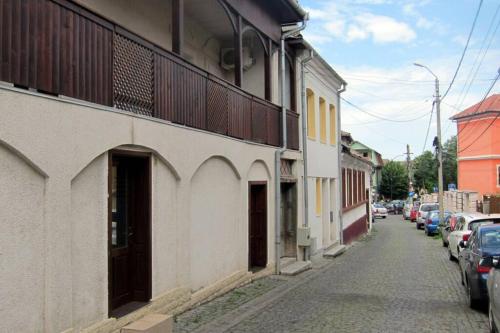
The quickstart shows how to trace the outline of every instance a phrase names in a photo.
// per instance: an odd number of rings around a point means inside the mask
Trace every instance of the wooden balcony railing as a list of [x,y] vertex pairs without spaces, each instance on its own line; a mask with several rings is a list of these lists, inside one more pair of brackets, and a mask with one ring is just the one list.
[[[245,92],[230,83],[220,79],[122,28],[66,0],[1,0],[0,8],[0,81],[10,82],[20,87],[31,88],[47,93],[66,96],[170,121],[187,126],[238,138],[275,146],[280,146],[281,118],[281,107]],[[294,112],[287,111],[287,131],[288,149],[299,149],[298,115]]]

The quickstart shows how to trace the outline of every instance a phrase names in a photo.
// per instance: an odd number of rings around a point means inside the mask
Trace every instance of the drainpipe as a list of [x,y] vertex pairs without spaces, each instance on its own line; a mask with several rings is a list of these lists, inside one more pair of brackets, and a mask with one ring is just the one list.
[[347,83],[343,82],[340,89],[337,92],[337,102],[338,108],[337,113],[338,135],[337,133],[338,156],[338,173],[339,171],[338,180],[338,184],[337,184],[340,202],[339,205],[339,234],[340,244],[344,244],[343,237],[343,211],[342,202],[343,198],[342,187],[342,176],[343,178],[342,169],[342,152],[341,129],[341,103],[340,94],[345,92]]
[[281,174],[280,169],[281,156],[286,151],[287,147],[286,115],[285,96],[286,88],[284,83],[285,81],[285,40],[290,37],[297,35],[298,33],[306,28],[308,16],[306,15],[302,24],[302,26],[286,32],[282,34],[280,41],[280,47],[281,83],[281,100],[282,122],[282,147],[276,150],[275,155],[275,231],[275,268],[276,274],[280,274],[280,246],[281,240],[280,236],[281,210],[281,183],[280,178]]
[[[301,60],[301,107],[302,129],[302,140],[303,162],[303,188],[304,198],[303,203],[304,217],[304,225],[306,228],[309,224],[308,217],[309,201],[308,190],[308,186],[307,145],[307,127],[306,96],[305,73],[305,67],[307,63],[313,59],[314,55],[314,51],[310,49],[310,54],[305,58]],[[304,261],[308,259],[309,255],[305,246],[304,249]]]

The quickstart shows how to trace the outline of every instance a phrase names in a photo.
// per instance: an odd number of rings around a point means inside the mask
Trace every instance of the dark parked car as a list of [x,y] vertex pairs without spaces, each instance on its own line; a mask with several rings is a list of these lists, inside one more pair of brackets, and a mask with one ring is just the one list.
[[487,286],[487,281],[490,269],[493,265],[493,257],[500,257],[500,225],[496,224],[485,224],[475,228],[467,241],[460,241],[460,247],[464,249],[459,253],[459,264],[461,273],[462,283],[466,289],[467,300],[470,307],[475,308],[481,303],[487,301],[488,297]]
[[404,201],[398,200],[394,200],[389,204],[392,204],[393,208],[393,214],[402,214],[404,203]]
[[500,267],[499,258],[497,257],[492,260],[493,264],[493,268],[489,272],[487,282],[487,289],[489,302],[488,306],[489,324],[490,332],[499,332],[498,328],[500,324]]

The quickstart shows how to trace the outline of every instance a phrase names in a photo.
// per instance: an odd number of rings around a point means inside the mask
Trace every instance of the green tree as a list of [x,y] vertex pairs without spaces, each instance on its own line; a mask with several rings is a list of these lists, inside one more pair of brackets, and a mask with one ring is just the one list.
[[380,192],[384,197],[392,199],[402,199],[406,198],[408,190],[407,173],[406,169],[400,162],[390,161],[383,167],[382,172],[382,176],[380,188]]
[[447,184],[457,184],[457,140],[456,136],[453,136],[443,144],[443,179],[444,189],[447,190]]
[[434,186],[437,186],[437,161],[433,154],[429,151],[425,151],[423,154],[415,158],[413,162],[414,176],[414,187],[419,190],[420,189],[424,189],[428,191],[428,192],[432,192]]

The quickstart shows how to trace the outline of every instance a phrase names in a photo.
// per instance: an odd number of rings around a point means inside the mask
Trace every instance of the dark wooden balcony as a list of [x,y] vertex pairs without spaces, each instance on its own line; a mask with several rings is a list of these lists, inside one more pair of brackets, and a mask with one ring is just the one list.
[[[32,88],[44,93],[66,96],[180,124],[228,136],[274,146],[280,146],[281,118],[281,107],[247,93],[235,86],[189,63],[172,53],[152,44],[117,25],[102,18],[66,0],[0,0],[0,80],[12,83],[19,87]],[[288,148],[297,150],[299,145],[298,116],[295,112],[287,111],[287,132]]]

